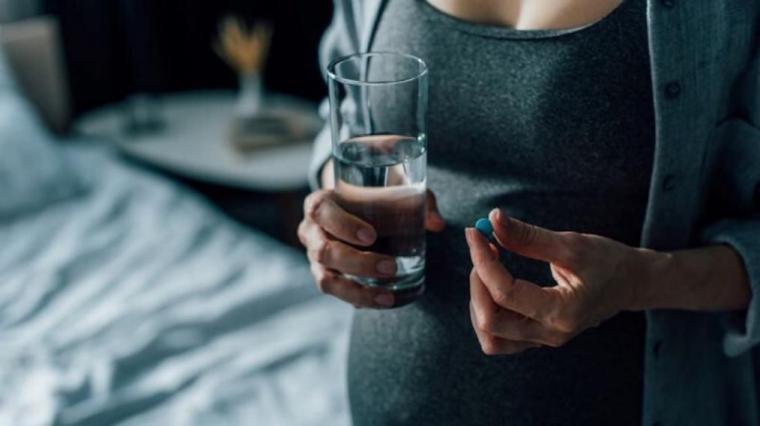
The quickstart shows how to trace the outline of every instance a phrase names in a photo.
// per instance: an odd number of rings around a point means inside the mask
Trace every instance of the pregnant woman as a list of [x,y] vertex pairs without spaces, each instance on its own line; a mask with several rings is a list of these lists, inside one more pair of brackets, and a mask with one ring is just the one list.
[[[760,251],[760,68],[757,61],[760,2],[743,0],[408,0],[376,1],[336,1],[335,16],[321,48],[322,64],[357,51],[401,51],[424,59],[430,71],[429,144],[426,293],[414,303],[393,310],[394,294],[354,283],[346,275],[383,275],[383,256],[359,249],[370,245],[378,235],[368,223],[343,211],[334,200],[329,130],[318,137],[313,164],[313,193],[306,199],[300,233],[319,289],[363,309],[356,310],[351,339],[348,382],[353,422],[357,425],[515,425],[756,424],[760,419],[758,377],[760,330]],[[495,236],[492,244],[468,226],[489,212]]]

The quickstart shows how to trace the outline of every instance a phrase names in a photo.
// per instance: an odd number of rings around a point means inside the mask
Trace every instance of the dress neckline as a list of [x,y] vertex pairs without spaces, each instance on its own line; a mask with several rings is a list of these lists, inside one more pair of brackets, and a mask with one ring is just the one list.
[[595,27],[616,19],[618,15],[622,14],[625,9],[632,0],[625,0],[608,14],[601,18],[593,22],[576,27],[564,29],[541,29],[521,30],[506,26],[477,23],[453,16],[439,9],[432,5],[426,0],[417,0],[421,5],[422,10],[425,16],[439,23],[451,26],[459,31],[473,35],[489,38],[524,39],[540,39],[553,38],[576,33],[588,29]]

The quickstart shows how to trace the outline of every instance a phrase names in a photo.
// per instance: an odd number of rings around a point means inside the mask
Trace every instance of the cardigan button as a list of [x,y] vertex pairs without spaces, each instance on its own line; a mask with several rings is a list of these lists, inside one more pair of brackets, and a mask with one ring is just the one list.
[[671,174],[665,176],[662,182],[662,187],[664,191],[669,192],[675,189],[676,184],[675,181],[675,176]]
[[678,98],[681,92],[681,85],[676,81],[671,81],[666,84],[665,89],[665,94],[666,98],[671,99],[673,99]]
[[675,0],[661,0],[661,5],[666,8],[670,9],[674,7],[675,5]]

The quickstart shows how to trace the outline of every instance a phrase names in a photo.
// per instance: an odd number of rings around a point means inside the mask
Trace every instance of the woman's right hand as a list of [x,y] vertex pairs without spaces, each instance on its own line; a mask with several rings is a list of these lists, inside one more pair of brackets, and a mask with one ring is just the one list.
[[[385,278],[394,276],[396,272],[396,263],[393,257],[359,249],[371,246],[377,238],[376,230],[368,223],[342,209],[335,200],[334,190],[324,189],[309,194],[304,203],[304,218],[298,228],[298,237],[302,244],[306,247],[312,274],[320,291],[334,296],[359,308],[386,308],[394,305],[394,294],[385,289],[365,287],[349,279],[344,275]],[[445,222],[440,215],[432,192],[428,191],[426,225],[427,230],[440,231],[445,227]]]

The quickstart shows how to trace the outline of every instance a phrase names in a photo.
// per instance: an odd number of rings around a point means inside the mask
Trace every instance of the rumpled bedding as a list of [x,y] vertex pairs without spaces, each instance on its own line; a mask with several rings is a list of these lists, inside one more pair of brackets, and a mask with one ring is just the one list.
[[351,308],[316,293],[302,254],[231,222],[185,188],[115,160],[111,154],[92,149],[74,148],[67,150],[90,186],[88,193],[0,225],[0,425],[349,425],[344,385],[346,347]]

